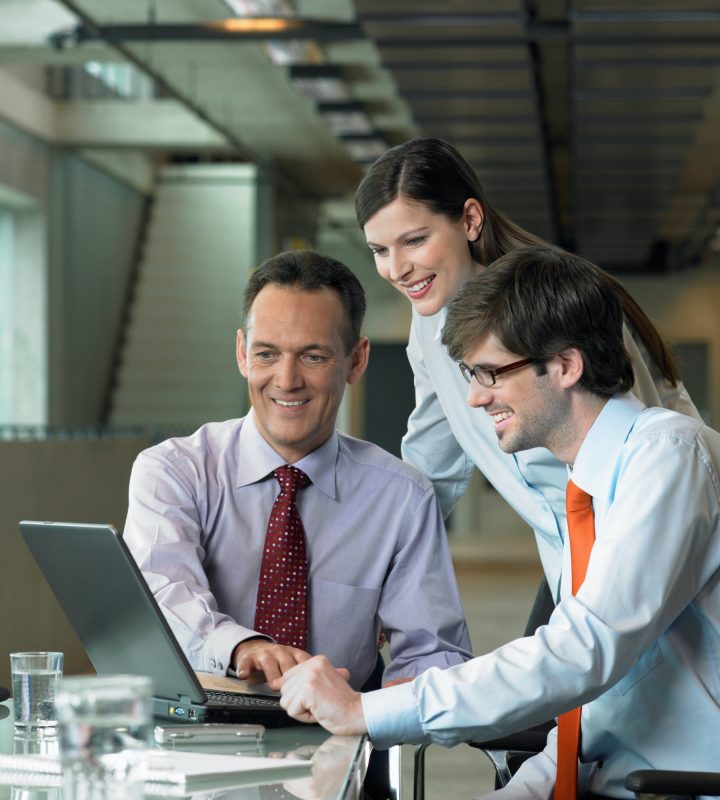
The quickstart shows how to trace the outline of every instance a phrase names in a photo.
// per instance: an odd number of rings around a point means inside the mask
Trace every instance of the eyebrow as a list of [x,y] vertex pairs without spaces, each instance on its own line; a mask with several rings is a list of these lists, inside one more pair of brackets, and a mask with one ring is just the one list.
[[477,367],[483,370],[488,371],[497,369],[502,367],[505,362],[501,363],[497,363],[497,362],[489,364],[486,362],[477,362],[473,363],[467,362],[462,362],[464,363],[472,368]]
[[[303,353],[312,350],[319,350],[330,353],[334,352],[333,348],[319,343],[308,343],[295,350],[295,352]],[[261,349],[282,350],[276,343],[261,341],[256,341],[251,343],[251,350]]]

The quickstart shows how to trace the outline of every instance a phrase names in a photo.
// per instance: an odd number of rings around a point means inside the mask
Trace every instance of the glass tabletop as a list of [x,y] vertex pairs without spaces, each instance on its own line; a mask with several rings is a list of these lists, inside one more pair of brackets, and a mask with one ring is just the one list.
[[[295,800],[356,800],[360,795],[370,749],[366,738],[357,736],[332,736],[317,726],[300,725],[285,728],[267,729],[263,741],[257,744],[173,745],[175,750],[258,757],[271,759],[287,757],[310,761],[310,768],[305,776],[278,781],[278,777],[259,784],[257,774],[247,779],[233,779],[225,786],[184,792],[173,786],[171,796],[204,800]],[[11,700],[0,704],[0,755],[57,755],[59,750],[56,736],[52,734],[28,734],[14,727]],[[31,773],[25,775],[0,768],[0,800],[63,800],[62,789],[57,785],[58,779]],[[162,795],[146,793],[146,798],[169,795],[163,789]]]

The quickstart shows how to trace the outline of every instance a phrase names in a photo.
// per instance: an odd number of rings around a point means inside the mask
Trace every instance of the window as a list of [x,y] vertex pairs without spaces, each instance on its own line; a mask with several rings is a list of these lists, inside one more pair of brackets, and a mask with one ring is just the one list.
[[12,424],[14,420],[13,406],[14,384],[13,355],[14,307],[14,268],[12,212],[0,205],[0,424]]
[[45,250],[45,236],[43,216],[31,201],[0,186],[0,426],[47,424],[47,320]]

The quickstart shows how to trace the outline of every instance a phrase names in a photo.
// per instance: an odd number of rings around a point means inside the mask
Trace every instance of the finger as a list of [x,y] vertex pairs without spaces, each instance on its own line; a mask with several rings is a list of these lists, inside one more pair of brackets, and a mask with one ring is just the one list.
[[280,701],[281,707],[293,718],[303,722],[314,722],[315,720],[311,712],[305,705],[301,692],[293,692],[288,695],[283,695]]
[[265,675],[265,679],[272,689],[276,689],[279,685],[279,681],[282,675],[281,669],[276,658],[271,658],[267,657],[263,659],[261,667]]
[[239,677],[244,679],[249,677],[250,674],[256,669],[255,660],[251,655],[243,655],[238,659],[236,667],[236,672]]
[[314,724],[318,722],[309,711],[304,711],[297,714],[288,714],[298,721],[305,723]]
[[247,652],[238,659],[236,670],[238,677],[249,679],[251,677],[256,680],[264,681],[264,664],[268,656],[266,648],[252,650]]
[[305,651],[297,649],[294,652],[295,659],[297,664],[303,663],[309,660],[314,657]]
[[350,672],[348,669],[344,668],[336,668],[337,673],[347,682],[349,682],[350,678]]
[[293,667],[284,673],[281,680],[280,679],[279,685],[283,687],[284,691],[288,685],[288,681],[293,678],[299,673],[302,675],[307,675],[307,668],[303,665],[298,664]]
[[274,654],[276,658],[279,669],[281,673],[285,673],[301,662],[300,657],[303,653],[303,651],[293,648],[288,648],[284,647],[279,649]]

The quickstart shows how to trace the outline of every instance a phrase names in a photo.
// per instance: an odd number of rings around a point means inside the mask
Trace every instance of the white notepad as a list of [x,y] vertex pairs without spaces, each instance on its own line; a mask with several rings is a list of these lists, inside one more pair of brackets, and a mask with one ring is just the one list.
[[[143,775],[147,790],[154,790],[155,785],[169,789],[175,786],[180,792],[240,785],[247,785],[305,777],[311,772],[311,764],[309,760],[286,758],[267,758],[157,749],[149,751],[149,757]],[[0,784],[14,783],[59,785],[61,780],[61,766],[58,757],[23,755],[0,755]]]

